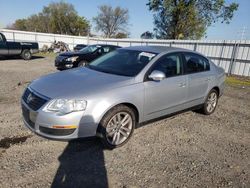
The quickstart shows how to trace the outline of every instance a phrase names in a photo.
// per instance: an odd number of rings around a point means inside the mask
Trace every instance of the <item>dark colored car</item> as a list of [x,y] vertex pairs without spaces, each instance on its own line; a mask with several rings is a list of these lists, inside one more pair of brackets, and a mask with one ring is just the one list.
[[38,43],[34,42],[17,42],[7,41],[5,36],[3,35],[5,34],[0,33],[0,56],[15,56],[20,55],[24,60],[28,60],[31,59],[33,53],[37,53],[39,48],[38,47]]
[[70,52],[62,53],[57,56],[55,60],[55,66],[56,66],[58,70],[70,69],[71,68],[77,67],[84,66],[88,64],[92,61],[103,55],[115,50],[118,48],[122,48],[121,47],[112,45],[107,45],[99,44],[97,45],[90,45],[77,52]]
[[84,44],[77,44],[74,48],[75,53],[76,52],[79,51],[84,48],[88,46]]

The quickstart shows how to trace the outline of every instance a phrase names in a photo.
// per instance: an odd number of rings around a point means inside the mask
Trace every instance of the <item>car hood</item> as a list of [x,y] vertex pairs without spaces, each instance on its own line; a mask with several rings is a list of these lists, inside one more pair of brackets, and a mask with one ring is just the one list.
[[116,75],[100,72],[86,68],[80,67],[82,68],[78,68],[69,70],[55,73],[47,75],[35,80],[31,83],[29,87],[38,93],[47,97],[52,98],[80,98],[85,97],[89,95],[93,95],[97,93],[108,91],[108,90],[132,84],[136,81],[134,78]]

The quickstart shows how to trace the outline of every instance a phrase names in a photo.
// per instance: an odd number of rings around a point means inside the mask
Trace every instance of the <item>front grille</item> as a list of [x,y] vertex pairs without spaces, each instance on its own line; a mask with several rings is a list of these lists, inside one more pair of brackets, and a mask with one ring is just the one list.
[[34,128],[35,127],[35,123],[30,119],[30,112],[23,104],[22,107],[22,112],[24,119],[29,125],[30,127]]
[[28,88],[27,88],[23,95],[23,97],[22,97],[24,101],[32,110],[36,111],[42,107],[48,100],[44,98],[42,98],[33,92]]

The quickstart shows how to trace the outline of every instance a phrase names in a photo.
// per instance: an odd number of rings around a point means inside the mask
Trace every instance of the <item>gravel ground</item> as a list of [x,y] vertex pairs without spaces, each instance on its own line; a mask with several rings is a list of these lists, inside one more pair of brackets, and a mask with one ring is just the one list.
[[192,112],[187,112],[165,119],[151,123],[136,129],[132,138],[125,146],[111,151],[103,149],[99,141],[95,139],[70,142],[51,141],[37,136],[30,132],[22,123],[20,105],[20,97],[24,89],[30,81],[42,75],[55,71],[52,57],[36,58],[30,61],[25,61],[16,59],[8,60],[0,60],[0,188],[19,187],[102,187],[220,187],[250,187],[250,88],[244,88],[227,86],[224,95],[220,100],[216,112],[210,116],[206,116]]

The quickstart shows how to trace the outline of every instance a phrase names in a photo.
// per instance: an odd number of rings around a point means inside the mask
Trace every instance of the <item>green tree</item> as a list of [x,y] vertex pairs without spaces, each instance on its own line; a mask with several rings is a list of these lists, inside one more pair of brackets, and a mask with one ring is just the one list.
[[153,39],[154,37],[153,33],[149,31],[145,31],[147,32],[142,33],[140,37],[142,38],[140,39]]
[[208,27],[212,24],[218,21],[222,22],[229,23],[233,17],[234,13],[238,8],[238,4],[236,3],[226,4],[225,0],[150,0],[146,5],[150,8],[148,9],[154,13],[154,20],[156,36],[157,38],[166,39],[199,39],[204,36]]
[[97,16],[93,18],[93,20],[96,26],[96,30],[99,31],[103,32],[104,36],[109,38],[112,37],[113,37],[119,33],[127,33],[127,29],[128,25],[129,17],[128,9],[123,9],[119,7],[114,8],[114,10],[111,6],[103,5],[99,7],[99,11]]
[[43,8],[42,12],[38,13],[39,14],[32,15],[26,19],[20,19],[16,20],[12,27],[14,29],[22,30],[27,31],[46,32],[58,34],[82,35],[87,35],[89,31],[90,27],[89,22],[83,17],[79,16],[75,9],[74,10],[74,5],[63,2],[60,2],[56,3],[52,3],[47,6]]

